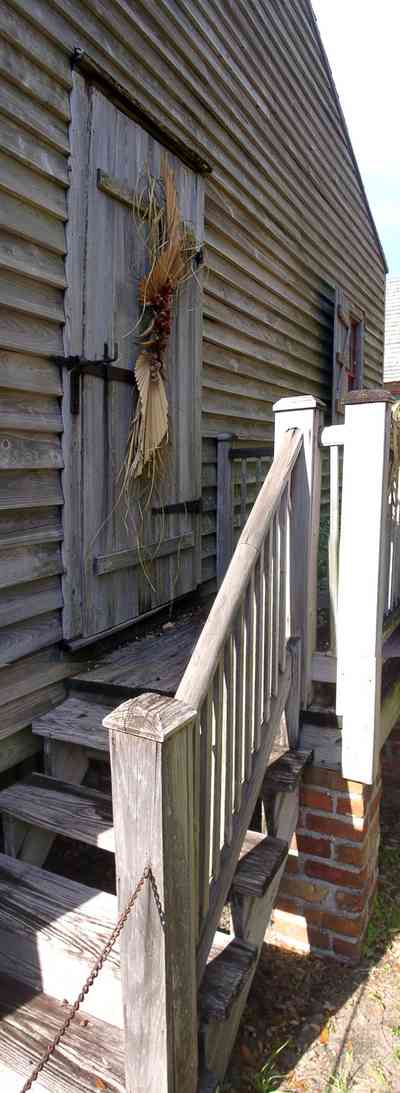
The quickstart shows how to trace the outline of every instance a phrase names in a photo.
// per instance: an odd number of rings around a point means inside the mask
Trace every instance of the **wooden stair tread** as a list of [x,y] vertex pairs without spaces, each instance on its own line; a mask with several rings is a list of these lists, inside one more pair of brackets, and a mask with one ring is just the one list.
[[[37,990],[42,990],[55,997],[73,1000],[77,995],[90,969],[102,950],[118,918],[117,897],[108,893],[102,892],[0,853],[0,973],[13,976]],[[84,1010],[118,1025],[122,1023],[119,945],[118,941],[109,956],[106,964],[84,1003]]]
[[[33,1091],[47,1090],[51,1093],[98,1093],[100,1087],[110,1093],[125,1093],[123,1032],[93,1017],[87,1019],[78,1014],[72,1023],[65,1038],[58,1046],[55,1054],[43,1070]],[[10,977],[0,974],[0,1080],[2,1093],[19,1093],[20,1089],[66,1017],[68,1012],[66,1005],[43,992],[32,996],[32,989]]]
[[108,731],[102,728],[103,718],[110,713],[110,706],[104,703],[94,703],[70,696],[57,707],[39,718],[33,720],[32,727],[35,734],[47,737],[52,740],[59,740],[101,751],[108,752],[109,748],[108,739]]
[[266,772],[263,785],[264,792],[269,789],[274,792],[285,791],[291,791],[298,785],[305,766],[312,760],[312,751],[308,750],[291,751],[287,751],[274,762],[269,765]]
[[232,885],[232,891],[236,894],[263,897],[268,886],[273,879],[286,858],[288,851],[288,843],[284,840],[249,830],[245,838]]
[[212,948],[199,991],[199,1009],[202,1020],[207,1023],[211,1020],[224,1021],[229,1015],[232,1005],[239,994],[254,966],[257,958],[257,947],[237,938],[231,939],[227,943],[222,949],[218,946]]
[[87,671],[79,673],[76,678],[80,683],[111,684],[119,685],[134,690],[152,690],[174,696],[208,613],[208,608],[203,606],[192,611],[176,619],[170,628],[142,636],[102,656],[95,665],[89,667]]
[[115,850],[111,797],[88,788],[63,782],[41,774],[33,774],[22,781],[0,792],[0,811],[34,826],[40,827],[111,851]]

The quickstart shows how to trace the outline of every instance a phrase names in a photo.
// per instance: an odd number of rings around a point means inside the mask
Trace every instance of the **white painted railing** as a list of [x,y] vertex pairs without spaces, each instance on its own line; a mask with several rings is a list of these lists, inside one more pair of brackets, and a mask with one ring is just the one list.
[[330,655],[336,656],[337,651],[337,627],[339,576],[340,530],[341,484],[341,475],[342,467],[340,457],[340,450],[343,446],[345,441],[345,425],[341,424],[324,428],[321,435],[321,446],[329,449],[329,529],[328,562],[329,603],[330,615]]
[[[250,514],[208,618],[175,697],[197,710],[195,741],[194,782],[198,927],[198,971],[201,976],[237,863],[240,850],[261,786],[268,756],[285,707],[289,738],[294,745],[297,741],[300,692],[308,693],[310,657],[308,646],[312,628],[307,623],[310,604],[316,593],[316,550],[310,531],[313,500],[319,500],[319,489],[314,490],[314,479],[319,458],[318,443],[319,408],[314,399],[293,399],[277,404],[276,450],[275,459]],[[288,637],[300,639],[287,651]],[[300,661],[300,643],[304,654]]]
[[344,777],[369,784],[373,781],[377,772],[381,743],[381,704],[383,625],[388,593],[388,571],[387,520],[391,410],[392,398],[385,390],[353,392],[346,400],[339,581],[337,649],[337,686],[336,711],[342,718],[342,770]]
[[387,634],[399,621],[397,617],[400,606],[400,489],[399,476],[390,474],[387,505],[387,517],[385,575],[385,610],[384,627]]

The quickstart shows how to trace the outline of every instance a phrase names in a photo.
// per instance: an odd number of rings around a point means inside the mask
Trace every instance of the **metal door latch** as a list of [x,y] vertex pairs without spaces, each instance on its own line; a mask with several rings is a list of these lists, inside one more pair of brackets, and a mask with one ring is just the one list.
[[70,413],[76,416],[80,410],[80,397],[81,375],[85,373],[93,375],[106,381],[124,382],[132,386],[136,383],[134,372],[124,368],[117,368],[114,363],[119,357],[118,343],[114,343],[114,351],[112,356],[110,355],[107,341],[104,345],[104,354],[102,358],[90,360],[80,356],[72,356],[66,357],[56,356],[52,358],[55,363],[70,370]]

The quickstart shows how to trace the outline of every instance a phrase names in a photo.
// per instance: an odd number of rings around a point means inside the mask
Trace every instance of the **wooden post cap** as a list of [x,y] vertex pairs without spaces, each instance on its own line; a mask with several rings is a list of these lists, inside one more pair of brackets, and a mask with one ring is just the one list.
[[125,701],[103,719],[103,727],[112,730],[161,742],[165,741],[178,731],[194,720],[197,714],[196,710],[178,699],[155,693],[147,693],[138,697]]
[[375,403],[383,402],[392,403],[396,401],[389,391],[382,388],[376,389],[362,389],[353,391],[348,394],[344,400],[344,405],[353,405]]
[[273,411],[274,413],[315,409],[326,411],[326,404],[322,401],[310,395],[302,395],[297,397],[289,397],[280,399],[273,406]]

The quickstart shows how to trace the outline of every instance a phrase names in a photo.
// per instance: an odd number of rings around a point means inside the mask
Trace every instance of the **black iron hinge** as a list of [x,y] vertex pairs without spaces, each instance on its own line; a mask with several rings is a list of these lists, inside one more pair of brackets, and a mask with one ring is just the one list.
[[106,381],[123,382],[134,387],[136,382],[134,372],[124,368],[116,367],[114,363],[119,357],[118,343],[114,343],[114,352],[112,357],[109,353],[108,343],[104,343],[104,354],[102,358],[90,360],[80,356],[56,356],[52,358],[55,363],[70,370],[70,412],[74,415],[78,414],[80,409],[80,391],[81,377],[82,373],[93,375]]

